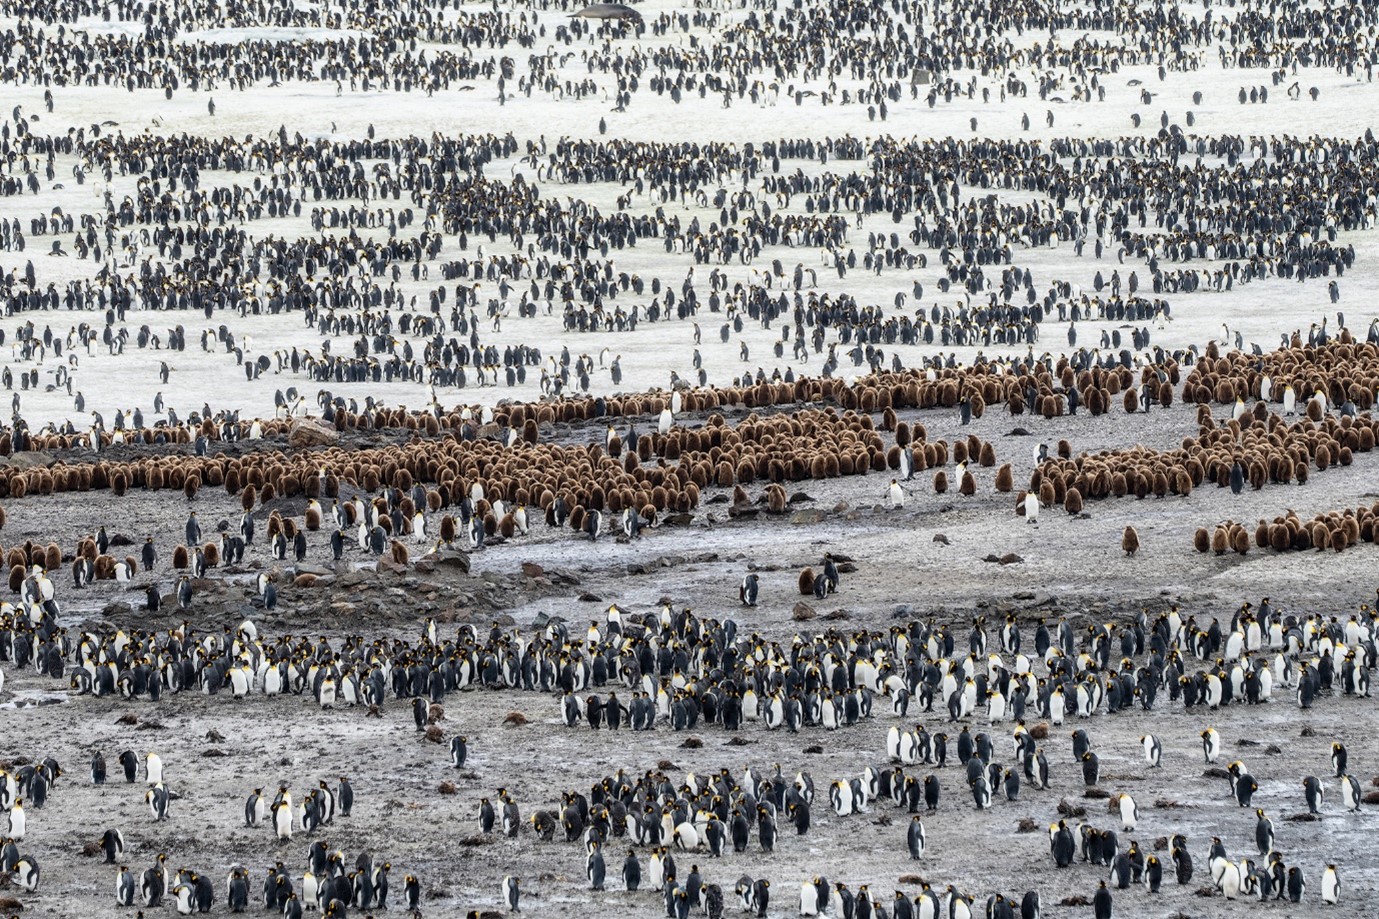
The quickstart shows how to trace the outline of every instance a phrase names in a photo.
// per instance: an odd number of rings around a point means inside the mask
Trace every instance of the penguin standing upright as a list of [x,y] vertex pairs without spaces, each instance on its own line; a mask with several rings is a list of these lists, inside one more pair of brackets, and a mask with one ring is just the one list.
[[1359,812],[1363,799],[1361,789],[1357,779],[1352,775],[1341,776],[1340,782],[1342,803],[1348,812]]
[[1288,869],[1287,884],[1287,891],[1288,899],[1294,903],[1300,902],[1305,892],[1306,884],[1304,875],[1300,868],[1295,866]]
[[127,783],[133,783],[137,781],[137,774],[139,762],[137,755],[131,750],[125,750],[119,755],[118,759],[124,774]]
[[1306,776],[1303,782],[1305,797],[1309,812],[1313,814],[1319,814],[1324,803],[1324,790],[1318,778],[1314,776]]
[[116,905],[124,907],[129,907],[135,905],[136,886],[134,877],[127,866],[121,866],[117,874],[116,887]]
[[600,891],[604,889],[606,870],[599,842],[595,841],[590,844],[590,850],[586,858],[586,876],[589,881],[591,890]]
[[1339,742],[1333,742],[1331,760],[1334,776],[1338,777],[1343,777],[1346,773],[1348,755],[1345,746]]
[[1272,823],[1266,815],[1264,809],[1256,808],[1257,822],[1255,833],[1257,849],[1260,855],[1266,857],[1273,851],[1274,839],[1274,831]]
[[750,573],[744,577],[740,587],[739,592],[740,602],[745,606],[754,608],[757,604],[759,585],[758,576],[754,573]]
[[1215,729],[1209,727],[1201,733],[1205,763],[1214,764],[1217,760],[1219,756],[1221,748],[1221,744],[1219,735]]
[[520,878],[512,875],[508,875],[503,878],[501,894],[510,912],[519,912],[520,888]]
[[912,860],[918,860],[923,854],[926,842],[925,829],[920,816],[917,814],[912,817],[911,823],[907,831],[907,847]]
[[1144,749],[1146,761],[1151,768],[1157,768],[1161,767],[1162,746],[1158,738],[1152,734],[1146,734],[1140,739]]
[[146,792],[146,801],[156,822],[160,822],[168,819],[169,801],[169,794],[167,788],[160,782]]
[[26,833],[26,816],[22,798],[16,798],[10,808],[9,815],[9,837],[15,841],[22,841]]
[[122,833],[117,829],[111,828],[102,835],[101,846],[105,854],[105,864],[114,864],[122,857],[125,851],[125,843]]
[[1095,919],[1113,919],[1113,904],[1111,892],[1107,887],[1106,881],[1101,880],[1093,899],[1094,913]]
[[291,799],[290,795],[284,793],[283,800],[272,805],[273,824],[276,837],[282,840],[287,840],[291,838],[293,831],[293,817]]
[[347,818],[351,816],[352,809],[354,802],[354,792],[347,776],[339,776],[336,792],[336,803],[339,816]]
[[265,816],[267,803],[262,794],[262,788],[255,788],[251,793],[245,803],[244,813],[246,826],[256,826]]
[[1339,903],[1341,889],[1337,869],[1333,863],[1326,867],[1322,877],[1320,893],[1322,902],[1329,905],[1334,905]]

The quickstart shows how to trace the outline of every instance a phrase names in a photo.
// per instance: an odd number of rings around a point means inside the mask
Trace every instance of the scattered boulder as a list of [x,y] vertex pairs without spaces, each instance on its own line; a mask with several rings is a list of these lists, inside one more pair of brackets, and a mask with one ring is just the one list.
[[336,445],[340,439],[340,434],[335,428],[327,425],[315,418],[297,418],[293,423],[288,435],[288,445],[292,448],[305,448]]

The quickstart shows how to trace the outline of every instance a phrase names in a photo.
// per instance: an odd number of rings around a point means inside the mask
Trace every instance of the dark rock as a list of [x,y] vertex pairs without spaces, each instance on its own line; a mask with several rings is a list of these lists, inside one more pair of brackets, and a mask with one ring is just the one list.
[[377,567],[380,572],[389,572],[397,574],[406,573],[409,569],[408,565],[396,562],[388,555],[383,555],[378,558],[377,563]]
[[470,559],[469,554],[463,551],[449,547],[442,547],[435,554],[432,559],[437,567],[456,569],[466,574],[470,574]]
[[288,446],[296,449],[333,445],[339,442],[340,434],[334,427],[328,426],[323,422],[312,418],[298,418],[292,425],[288,435]]
[[933,535],[932,542],[935,543],[945,545],[951,545],[949,538],[945,534],[940,533]]
[[8,466],[20,471],[24,471],[35,468],[48,466],[56,461],[56,457],[45,451],[22,451],[13,453],[7,457],[0,457],[0,466]]
[[799,622],[812,620],[818,617],[817,611],[809,604],[799,600],[794,606],[792,610],[792,620]]

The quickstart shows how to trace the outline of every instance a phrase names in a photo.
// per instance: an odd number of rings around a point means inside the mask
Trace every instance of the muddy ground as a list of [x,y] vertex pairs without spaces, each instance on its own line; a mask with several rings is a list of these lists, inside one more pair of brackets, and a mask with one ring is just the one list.
[[[1241,602],[1268,596],[1284,610],[1343,614],[1374,598],[1374,547],[1366,543],[1346,552],[1201,556],[1191,549],[1192,530],[1228,517],[1248,521],[1292,507],[1302,514],[1373,500],[1374,457],[1359,455],[1354,465],[1314,475],[1305,487],[1270,487],[1238,496],[1207,486],[1184,498],[1092,502],[1081,519],[1051,508],[1033,525],[1013,515],[1014,496],[993,494],[990,469],[980,471],[978,496],[933,495],[930,472],[916,478],[901,511],[881,507],[887,475],[797,484],[808,496],[783,517],[733,518],[712,488],[688,525],[652,529],[636,542],[589,541],[538,526],[532,536],[473,553],[468,574],[453,565],[381,572],[358,550],[332,571],[323,534],[314,534],[309,565],[336,578],[332,587],[283,590],[278,611],[253,610],[252,574],[269,561],[259,540],[242,570],[213,572],[189,615],[200,629],[217,629],[250,612],[268,639],[284,633],[417,636],[424,617],[529,628],[539,614],[563,616],[580,627],[614,601],[633,612],[650,612],[662,597],[777,638],[828,627],[882,629],[915,615],[966,627],[974,614],[1019,616],[1030,644],[1036,619],[1068,614],[1077,626],[1167,607],[1226,620]],[[130,847],[124,861],[140,871],[159,853],[217,879],[217,913],[224,910],[223,879],[233,864],[247,865],[256,879],[276,860],[301,873],[309,840],[300,833],[287,845],[242,824],[248,790],[287,784],[300,795],[321,780],[348,774],[357,795],[354,814],[319,834],[351,861],[361,850],[392,862],[395,905],[406,872],[423,879],[426,915],[451,916],[497,907],[503,874],[523,877],[525,912],[547,915],[564,906],[628,917],[660,914],[655,895],[621,891],[622,840],[609,846],[609,891],[589,893],[579,844],[478,836],[477,801],[507,787],[526,816],[622,767],[633,774],[660,766],[678,782],[686,772],[810,770],[818,787],[885,761],[885,733],[896,721],[884,704],[860,727],[789,735],[750,722],[736,737],[703,725],[691,734],[610,732],[563,726],[555,696],[478,690],[447,698],[443,729],[468,735],[472,756],[464,771],[451,769],[447,747],[421,738],[407,703],[391,699],[376,720],[360,709],[320,710],[306,697],[232,699],[184,693],[157,704],[70,696],[59,682],[5,665],[0,760],[55,756],[66,770],[45,808],[30,813],[22,851],[38,857],[45,875],[38,894],[15,893],[26,916],[110,916],[115,870],[81,851],[108,827],[120,827]],[[1219,835],[1234,858],[1254,857],[1254,814],[1231,799],[1225,779],[1206,776],[1197,735],[1209,724],[1221,731],[1227,759],[1243,758],[1261,786],[1254,802],[1272,816],[1285,862],[1302,867],[1311,886],[1304,904],[1262,907],[1278,915],[1318,915],[1321,871],[1331,861],[1342,867],[1345,900],[1325,915],[1368,915],[1379,881],[1371,846],[1378,823],[1374,808],[1344,814],[1329,762],[1330,743],[1340,739],[1366,789],[1379,768],[1373,699],[1327,698],[1304,714],[1283,690],[1265,707],[1189,713],[1162,697],[1156,710],[1096,716],[1085,725],[1102,760],[1102,789],[1134,795],[1142,817],[1132,838],[1148,851],[1174,832],[1187,834],[1199,875],[1152,897],[1141,886],[1116,894],[1117,916],[1245,916],[1261,906],[1203,897],[1209,839]],[[954,765],[936,772],[944,790],[940,811],[925,818],[930,849],[914,864],[905,850],[906,815],[886,802],[864,815],[834,817],[820,792],[811,831],[801,839],[788,825],[774,854],[679,855],[728,892],[742,874],[772,880],[771,916],[797,913],[799,881],[821,873],[890,904],[894,890],[916,893],[915,876],[977,896],[1040,890],[1047,916],[1091,916],[1091,906],[1059,906],[1064,897],[1092,895],[1102,871],[1085,864],[1055,871],[1044,831],[1062,801],[1085,807],[1092,825],[1119,826],[1103,799],[1087,799],[1069,740],[1070,723],[1043,742],[1053,767],[1052,786],[977,812]],[[180,494],[91,494],[10,501],[2,542],[56,539],[67,549],[100,524],[137,545],[153,534],[162,556],[155,575],[167,591],[175,579],[168,565],[189,505]],[[1054,427],[993,412],[971,425],[1024,480],[1040,439],[1070,438],[1076,450],[1108,448],[1124,436],[1124,416],[1064,418]],[[68,627],[168,625],[183,618],[174,607],[152,621],[138,611],[149,576],[75,591],[65,571],[56,580]],[[169,822],[155,825],[143,801],[144,784],[116,780],[115,756],[125,748],[160,753],[175,800]],[[797,573],[829,550],[855,560],[837,595],[814,605],[815,621],[793,622]],[[1138,419],[1137,435],[1146,445],[1171,446],[1193,425],[1191,409],[1180,408]],[[193,503],[206,529],[233,516],[239,501],[207,488]],[[1321,820],[1301,823],[1303,775],[1323,776],[1329,799]],[[970,726],[996,738],[996,758],[1013,765],[1009,722],[989,727],[980,711]],[[750,567],[762,575],[761,603],[751,611],[737,605],[737,583]],[[955,413],[916,414],[935,439],[961,433]],[[92,786],[86,763],[97,749],[111,761],[112,783]],[[1162,738],[1163,768],[1149,769],[1138,742],[1146,732]],[[1120,553],[1121,529],[1136,525],[1144,547],[1133,559]],[[906,719],[957,735],[938,712]],[[522,727],[501,724],[511,710],[531,719]],[[1021,559],[1005,565],[983,560],[1009,554]],[[599,435],[565,429],[563,440]]]

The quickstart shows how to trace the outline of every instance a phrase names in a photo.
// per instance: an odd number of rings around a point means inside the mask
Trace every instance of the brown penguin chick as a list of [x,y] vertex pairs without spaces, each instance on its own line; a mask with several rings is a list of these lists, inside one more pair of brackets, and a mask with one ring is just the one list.
[[1075,487],[1067,490],[1065,497],[1064,504],[1065,511],[1071,515],[1076,515],[1081,513],[1083,509],[1083,500],[1082,495],[1079,489]]
[[1198,527],[1194,534],[1194,546],[1197,551],[1201,553],[1205,553],[1211,549],[1213,540],[1211,535],[1206,528]]
[[1011,491],[1013,487],[1013,469],[1011,463],[1004,463],[996,472],[994,483],[994,488],[997,493],[1007,493]]
[[44,568],[51,571],[56,571],[60,569],[63,560],[61,548],[57,543],[50,543],[46,548],[44,555]]
[[940,470],[934,474],[933,485],[935,494],[946,494],[948,489],[948,478],[945,470]]
[[405,544],[395,539],[390,542],[391,558],[394,563],[401,566],[408,566],[410,559],[409,550]]
[[788,501],[785,489],[779,484],[773,483],[766,489],[767,509],[769,513],[776,514],[784,513],[787,508]]
[[1249,549],[1250,543],[1249,535],[1246,529],[1242,526],[1237,524],[1232,526],[1230,532],[1232,549],[1238,554],[1243,555],[1247,554]]
[[189,553],[186,545],[179,545],[174,548],[172,559],[172,568],[179,570],[186,570],[189,566]]
[[801,569],[798,580],[799,591],[801,595],[808,596],[813,596],[814,592],[816,575],[811,566]]
[[1136,530],[1133,526],[1126,526],[1123,531],[1121,547],[1127,556],[1132,557],[1136,554],[1140,546],[1140,542],[1138,534]]
[[970,471],[964,470],[960,481],[959,492],[960,496],[970,497],[975,495],[976,487],[975,477]]

